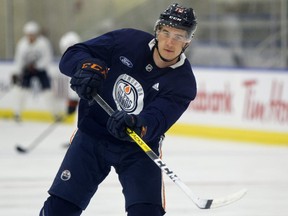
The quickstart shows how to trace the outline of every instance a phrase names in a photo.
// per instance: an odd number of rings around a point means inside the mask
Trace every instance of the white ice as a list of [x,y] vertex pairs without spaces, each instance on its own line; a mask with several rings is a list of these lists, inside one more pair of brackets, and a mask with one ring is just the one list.
[[[271,146],[248,143],[242,143],[186,137],[180,137],[168,135],[164,141],[163,152],[163,160],[181,179],[197,195],[204,198],[219,197],[235,192],[243,188],[249,189],[247,195],[237,202],[225,207],[209,210],[199,210],[186,195],[165,175],[164,179],[166,188],[167,216],[270,216],[288,216],[288,147]],[[26,147],[50,125],[46,123],[24,122],[20,124],[12,121],[0,120],[0,216],[36,216],[48,195],[47,191],[65,154],[66,149],[62,145],[67,143],[74,129],[71,125],[61,124],[34,149],[30,153],[20,154],[14,149],[17,144]],[[87,216],[105,215],[110,216],[125,216],[123,195],[115,173],[113,171],[101,186],[82,215]]]

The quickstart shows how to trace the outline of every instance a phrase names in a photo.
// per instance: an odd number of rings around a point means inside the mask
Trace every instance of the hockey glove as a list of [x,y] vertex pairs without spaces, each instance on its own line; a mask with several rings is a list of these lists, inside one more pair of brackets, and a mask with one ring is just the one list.
[[13,74],[11,78],[11,84],[15,85],[19,85],[21,82],[21,76],[17,74]]
[[130,115],[128,114],[124,111],[119,111],[117,110],[112,114],[108,120],[107,125],[107,129],[111,135],[112,135],[120,140],[133,142],[133,141],[126,132],[126,128],[128,127],[135,132],[142,138],[145,136],[147,129],[143,120],[137,116],[132,114]]
[[81,64],[80,68],[74,75],[71,79],[70,84],[71,84],[71,88],[78,94],[80,98],[87,100],[91,100],[93,94],[99,93],[100,90],[102,86],[103,82],[107,75],[108,69],[103,61],[100,60],[95,58],[96,59],[92,59],[88,60]]
[[67,111],[67,115],[71,115],[75,113],[78,103],[78,100],[70,99],[68,101]]
[[31,64],[28,64],[24,67],[23,72],[24,72],[24,76],[32,75],[37,73],[38,72],[36,68],[34,63],[29,63]]

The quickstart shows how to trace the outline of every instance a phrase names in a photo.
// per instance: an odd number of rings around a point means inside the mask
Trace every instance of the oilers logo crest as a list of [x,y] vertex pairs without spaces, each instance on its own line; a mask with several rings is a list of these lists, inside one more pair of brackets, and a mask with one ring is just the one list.
[[143,103],[144,93],[142,86],[137,80],[130,76],[126,74],[121,74],[118,78],[115,83],[113,89],[113,97],[116,103],[118,111],[119,110],[123,110],[129,113],[138,114],[142,111],[143,107]]

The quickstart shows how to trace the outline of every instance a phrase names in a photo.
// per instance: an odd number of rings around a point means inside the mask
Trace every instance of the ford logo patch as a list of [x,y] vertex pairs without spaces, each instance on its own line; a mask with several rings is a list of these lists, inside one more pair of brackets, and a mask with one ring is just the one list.
[[130,68],[134,67],[133,66],[132,62],[127,58],[123,56],[120,56],[120,59],[123,64]]

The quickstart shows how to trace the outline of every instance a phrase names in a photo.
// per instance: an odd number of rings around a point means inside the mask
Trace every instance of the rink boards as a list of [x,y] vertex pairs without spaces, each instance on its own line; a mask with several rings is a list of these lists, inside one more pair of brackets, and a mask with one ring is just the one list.
[[[188,136],[195,136],[243,141],[269,144],[288,145],[288,71],[284,70],[248,69],[222,68],[205,68],[195,67],[193,69],[197,80],[198,88],[198,93],[196,99],[192,102],[187,110],[177,123],[171,128],[169,132]],[[15,100],[16,96],[11,81],[11,77],[14,72],[12,62],[0,62],[0,117],[5,118],[9,118],[13,116],[12,106],[15,106]],[[68,78],[60,74],[56,64],[51,66],[51,72],[53,79],[53,90],[55,97],[55,104],[58,108],[60,113],[64,113],[66,108],[66,102],[68,95],[69,82]],[[24,119],[35,119],[47,121],[51,121],[51,116],[41,96],[37,90],[32,91],[27,104],[27,109],[24,113]]]

